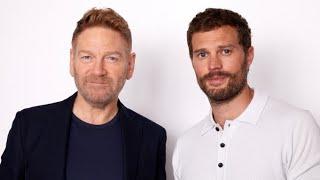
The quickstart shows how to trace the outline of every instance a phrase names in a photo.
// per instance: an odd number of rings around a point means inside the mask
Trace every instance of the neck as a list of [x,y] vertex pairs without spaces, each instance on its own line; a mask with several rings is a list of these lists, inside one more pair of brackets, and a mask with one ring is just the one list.
[[117,103],[117,99],[114,100],[106,105],[102,107],[98,107],[93,105],[89,103],[78,93],[78,94],[75,100],[73,108],[73,113],[80,119],[85,122],[90,124],[99,125],[104,124],[110,121],[116,114],[118,110]]
[[244,112],[247,107],[250,103],[253,97],[254,92],[247,84],[240,93],[230,101],[222,103],[218,103],[210,102],[214,119],[223,129],[226,120],[233,120],[240,116],[242,112]]

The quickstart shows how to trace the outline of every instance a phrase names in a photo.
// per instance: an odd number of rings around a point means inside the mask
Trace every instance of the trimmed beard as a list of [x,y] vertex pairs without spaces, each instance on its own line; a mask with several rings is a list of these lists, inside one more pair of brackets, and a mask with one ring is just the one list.
[[[239,95],[246,85],[247,83],[247,77],[249,69],[247,67],[247,63],[246,58],[245,58],[243,63],[242,63],[240,71],[239,71],[235,73],[231,73],[223,71],[216,71],[210,72],[202,77],[202,78],[198,79],[198,83],[203,92],[205,93],[211,103],[220,104],[230,101],[238,95]],[[214,76],[222,76],[229,77],[228,85],[224,88],[212,89],[211,90],[209,85],[205,85],[207,80],[212,78]]]
[[[91,75],[84,78],[86,79],[80,79],[80,77],[76,72],[74,78],[75,79],[75,83],[78,90],[78,93],[83,97],[86,102],[90,104],[94,107],[102,109],[112,102],[113,100],[117,98],[119,93],[123,87],[126,79],[122,79],[122,80],[118,82],[114,82],[114,80],[109,77],[105,76],[97,76]],[[88,82],[92,82],[90,81],[96,81],[107,84],[106,85],[106,86],[103,93],[98,93],[94,91],[99,91],[99,89],[96,90],[92,87],[88,87]]]

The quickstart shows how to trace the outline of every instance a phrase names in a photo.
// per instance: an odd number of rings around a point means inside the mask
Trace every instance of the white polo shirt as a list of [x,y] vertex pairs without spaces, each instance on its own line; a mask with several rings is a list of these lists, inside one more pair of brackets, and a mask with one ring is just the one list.
[[273,99],[262,93],[255,91],[254,97],[246,109],[239,117],[234,120],[227,120],[223,129],[213,120],[211,112],[207,117],[188,131],[178,139],[173,156],[173,165],[175,180],[320,180],[320,130],[311,114],[308,112],[289,105],[277,100]]

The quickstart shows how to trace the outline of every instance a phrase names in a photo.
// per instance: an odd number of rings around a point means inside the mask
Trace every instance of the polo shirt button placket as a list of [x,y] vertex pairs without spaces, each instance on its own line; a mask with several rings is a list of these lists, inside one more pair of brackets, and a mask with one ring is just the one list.
[[223,129],[218,126],[216,126],[215,129],[218,135],[218,148],[217,165],[217,180],[223,180],[224,176],[224,170],[225,156],[225,144],[227,132],[223,130]]
[[[223,163],[221,161],[219,164],[218,162],[218,167],[221,168],[223,167]],[[225,144],[224,143],[220,143],[220,147],[223,148],[225,147]]]

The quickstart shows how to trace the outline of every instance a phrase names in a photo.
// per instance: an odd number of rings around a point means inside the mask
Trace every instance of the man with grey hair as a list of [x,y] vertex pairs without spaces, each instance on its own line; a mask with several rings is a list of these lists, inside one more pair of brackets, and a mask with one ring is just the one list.
[[119,100],[118,96],[126,81],[132,77],[136,55],[132,51],[131,33],[127,23],[118,13],[111,9],[106,9],[90,9],[78,22],[72,38],[72,47],[70,51],[70,73],[74,77],[78,92],[61,102],[25,109],[17,113],[8,137],[6,148],[2,156],[2,161],[0,167],[0,180],[6,180],[127,180],[165,180],[166,134],[164,128],[124,106]]

